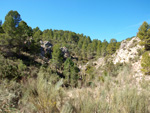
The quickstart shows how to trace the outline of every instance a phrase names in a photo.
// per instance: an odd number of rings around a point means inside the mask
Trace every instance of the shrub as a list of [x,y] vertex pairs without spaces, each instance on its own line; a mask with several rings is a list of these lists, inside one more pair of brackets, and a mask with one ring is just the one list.
[[[150,94],[147,92],[149,92],[149,88],[148,84],[146,87],[147,87],[146,89],[142,89],[139,91],[136,85],[132,84],[132,87],[130,86],[132,81],[129,78],[129,76],[125,75],[124,76],[127,76],[127,78],[122,77],[123,75],[121,75],[121,78],[117,78],[114,80],[112,77],[108,76],[106,77],[105,82],[101,83],[101,86],[94,91],[95,90],[82,89],[82,92],[79,92],[79,96],[75,97],[64,104],[63,108],[61,113],[104,113],[120,113],[118,112],[127,113],[148,113],[150,112],[149,107],[150,107],[149,102],[149,98]],[[116,84],[115,81],[115,80],[119,80],[118,81]],[[77,95],[75,92],[74,95]]]
[[148,51],[146,52],[142,55],[141,65],[142,67],[142,71],[146,74],[150,74],[150,52]]
[[[29,98],[29,102],[31,102],[34,106],[36,110],[37,111],[43,113],[55,113],[59,112],[59,110],[57,106],[55,106],[59,104],[61,106],[62,104],[62,93],[63,95],[61,88],[61,86],[63,83],[61,79],[56,85],[53,85],[51,82],[51,78],[47,79],[45,79],[45,76],[40,72],[39,71],[38,77],[34,84],[33,84],[29,87],[31,87]],[[59,103],[58,102],[59,100]]]
[[137,49],[138,55],[139,56],[140,56],[146,51],[143,49]]
[[7,59],[3,58],[5,57],[0,56],[0,77],[1,79],[6,78],[10,80],[13,79],[17,79],[23,76],[24,74],[25,76],[25,71],[26,67],[21,60],[14,61]]
[[22,88],[20,84],[15,82],[16,81],[9,81],[9,82],[6,80],[0,80],[0,112],[5,113],[12,113],[12,112],[14,113],[18,111],[19,104],[19,100],[21,97],[22,92],[21,89]]
[[111,61],[107,62],[107,63],[104,67],[103,75],[117,76],[119,73],[121,69],[122,71],[122,69],[124,65],[121,63],[114,64],[112,61]]
[[67,58],[65,62],[64,63],[64,67],[63,74],[65,77],[65,78],[64,82],[66,86],[70,86],[75,87],[77,86],[78,76],[79,69],[78,68],[71,59],[72,58]]

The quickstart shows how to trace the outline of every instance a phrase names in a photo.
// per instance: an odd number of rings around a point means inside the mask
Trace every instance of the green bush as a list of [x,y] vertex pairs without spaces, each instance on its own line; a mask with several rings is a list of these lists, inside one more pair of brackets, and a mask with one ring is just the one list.
[[0,112],[5,113],[16,113],[18,112],[19,104],[19,100],[21,99],[22,89],[21,91],[22,86],[18,83],[17,83],[14,81],[0,80]]
[[115,64],[111,61],[108,61],[104,67],[103,75],[106,75],[104,76],[108,75],[113,76],[117,76],[119,74],[120,70],[122,70],[125,65],[126,64],[120,63]]
[[146,51],[143,49],[137,49],[138,55],[139,56],[140,56]]
[[2,79],[6,78],[10,80],[13,79],[17,79],[23,76],[24,74],[25,76],[25,73],[26,67],[21,60],[14,61],[7,59],[3,58],[5,57],[0,56],[0,79]]
[[[30,85],[30,89],[29,93],[30,92],[28,96],[29,98],[29,102],[32,103],[35,108],[35,110],[41,113],[58,113],[59,111],[59,109],[57,105],[61,106],[62,105],[62,101],[61,101],[63,97],[62,95],[63,95],[62,89],[61,86],[63,84],[62,80],[59,81],[55,84],[57,85],[52,84],[51,80],[51,76],[49,79],[45,78],[45,75],[41,72],[39,72],[38,77],[36,81],[32,81],[34,82],[31,84]],[[59,104],[58,102],[59,100]]]
[[[140,92],[138,89],[136,85],[132,83],[132,87],[130,86],[132,82],[132,80],[126,75],[121,75],[121,78],[119,79],[115,79],[114,81],[113,77],[107,76],[105,80],[107,80],[105,82],[101,83],[101,86],[95,90],[83,89],[82,88],[82,92],[79,92],[79,96],[75,97],[64,104],[63,108],[61,113],[105,113],[149,113],[150,111],[149,106],[150,108],[149,101],[150,97],[149,99],[150,94],[148,93],[150,90],[148,84],[145,89],[140,89]],[[115,84],[115,80],[118,80],[117,84],[116,82]],[[127,76],[127,78],[122,77],[124,76]],[[75,95],[76,95],[76,93],[72,93]]]
[[150,52],[148,51],[146,52],[142,55],[141,65],[142,67],[142,71],[146,74],[150,74]]
[[65,62],[64,63],[64,67],[63,74],[65,78],[64,80],[64,84],[67,86],[69,86],[76,87],[78,82],[78,75],[79,69],[74,63],[71,58],[67,58]]

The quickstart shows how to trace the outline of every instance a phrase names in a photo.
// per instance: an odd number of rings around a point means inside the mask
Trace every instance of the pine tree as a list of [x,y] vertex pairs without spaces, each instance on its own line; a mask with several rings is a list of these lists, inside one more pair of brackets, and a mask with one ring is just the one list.
[[102,44],[100,40],[99,39],[97,46],[97,55],[98,57],[101,56],[101,50]]
[[87,52],[87,57],[88,59],[92,59],[94,57],[94,53],[93,44],[91,42],[89,45],[88,43]]
[[87,50],[88,44],[85,38],[82,45],[82,57],[85,58],[87,57]]
[[52,64],[55,69],[56,69],[60,68],[63,62],[63,54],[61,50],[60,51],[60,47],[57,43],[56,46],[55,44],[53,48],[52,59]]
[[83,58],[87,58],[87,52],[88,44],[92,43],[91,42],[91,41],[90,37],[86,38],[85,36],[82,47],[82,54]]
[[[2,28],[4,31],[3,35],[1,35],[0,40],[1,44],[0,42],[1,46],[3,46],[6,50],[7,48],[7,55],[9,54],[16,53],[18,54],[19,52],[17,51],[20,51],[24,41],[24,39],[19,31],[19,27],[18,27],[21,20],[22,20],[19,13],[16,11],[11,11],[13,10],[9,11],[7,15],[5,16],[5,20],[2,26]],[[4,54],[6,53],[4,52],[3,52]]]
[[98,40],[95,39],[92,41],[93,47],[94,52],[98,52],[97,51]]
[[11,11],[13,10],[9,11],[7,15],[5,16],[5,20],[3,25],[2,26],[5,33],[10,36],[14,38],[17,32],[17,29],[20,22],[22,20],[19,13],[16,11]]
[[150,24],[149,26],[147,22],[142,22],[144,23],[140,26],[139,31],[137,34],[137,35],[141,40],[141,44],[145,46],[145,50],[150,50],[150,29],[149,31],[150,27]]
[[34,31],[33,37],[36,42],[39,42],[42,38],[42,32],[43,31],[39,30],[35,32]]
[[111,39],[110,42],[107,47],[107,51],[109,55],[112,55],[114,52],[115,54],[117,41],[116,39]]
[[28,26],[26,22],[25,21],[22,21],[19,23],[18,30],[19,33],[17,34],[19,34],[23,37],[28,37],[32,36],[32,32],[33,34],[32,29],[32,28]]
[[64,69],[63,73],[65,77],[65,83],[66,85],[70,85],[74,87],[75,85],[76,87],[78,80],[77,82],[78,78],[78,74],[79,70],[75,65],[73,61],[72,62],[71,58],[67,58],[65,62],[64,63]]
[[2,26],[2,21],[0,19],[0,33],[4,33]]
[[108,44],[108,43],[105,39],[102,43],[101,51],[101,55],[105,57],[107,54],[107,49],[106,51]]

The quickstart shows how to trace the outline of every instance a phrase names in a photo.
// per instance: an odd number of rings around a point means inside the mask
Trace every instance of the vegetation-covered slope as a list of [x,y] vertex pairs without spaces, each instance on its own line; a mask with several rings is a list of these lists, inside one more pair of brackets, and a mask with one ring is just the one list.
[[[117,50],[122,44],[115,39],[111,39],[110,42],[97,40],[91,40],[90,37],[82,34],[78,34],[70,31],[56,30],[49,29],[42,31],[37,27],[32,29],[26,22],[22,20],[20,14],[16,11],[11,11],[6,15],[4,23],[0,22],[0,112],[20,112],[27,113],[31,112],[52,113],[93,113],[95,112],[100,113],[109,112],[113,113],[122,112],[126,113],[129,112],[150,113],[149,99],[150,101],[150,88],[149,82],[142,79],[137,87],[135,79],[132,72],[132,64],[134,59],[128,59],[129,62],[117,62],[112,58],[120,54]],[[143,71],[145,74],[149,74],[149,38],[150,40],[149,31],[149,26],[145,21],[139,30],[138,37],[142,40],[141,44],[144,44],[145,49],[141,49],[136,51],[139,56],[143,55],[142,62]],[[138,45],[139,42],[135,42],[134,46]],[[134,47],[129,48],[123,48],[126,49],[133,49]],[[98,62],[94,60],[102,59]],[[83,70],[82,66],[83,64],[85,68]],[[126,41],[128,46],[128,41]],[[128,50],[132,53],[132,51]]]

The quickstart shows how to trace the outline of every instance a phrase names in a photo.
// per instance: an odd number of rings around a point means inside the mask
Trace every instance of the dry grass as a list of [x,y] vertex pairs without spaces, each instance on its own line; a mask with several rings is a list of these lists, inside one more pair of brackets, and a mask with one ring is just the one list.
[[[96,85],[95,86],[85,87],[80,88],[82,89],[76,88],[70,89],[66,89],[61,86],[63,84],[62,80],[55,84],[56,85],[52,84],[50,75],[44,75],[44,73],[43,72],[39,72],[38,77],[37,79],[29,79],[25,86],[24,87],[20,86],[20,87],[14,82],[11,83],[11,86],[3,81],[3,84],[7,84],[6,87],[0,87],[0,99],[1,111],[4,112],[8,112],[7,109],[10,112],[34,113],[90,113],[144,113],[150,113],[150,82],[144,80],[140,82],[138,86],[136,85],[136,81],[130,74],[130,68],[127,66],[120,71],[118,76],[117,77],[105,76],[103,77],[103,81],[99,81],[99,79],[95,79],[94,81]],[[11,93],[14,94],[17,89],[21,90],[23,93],[22,98],[20,98],[19,102],[18,100],[16,106],[12,107],[10,103],[13,101],[11,101],[7,102],[9,106],[5,107],[2,108],[2,102],[4,102],[4,100],[8,100],[8,95],[13,98],[14,98],[18,97],[16,96],[18,95],[10,96]],[[16,89],[11,92],[6,91],[11,88]]]

